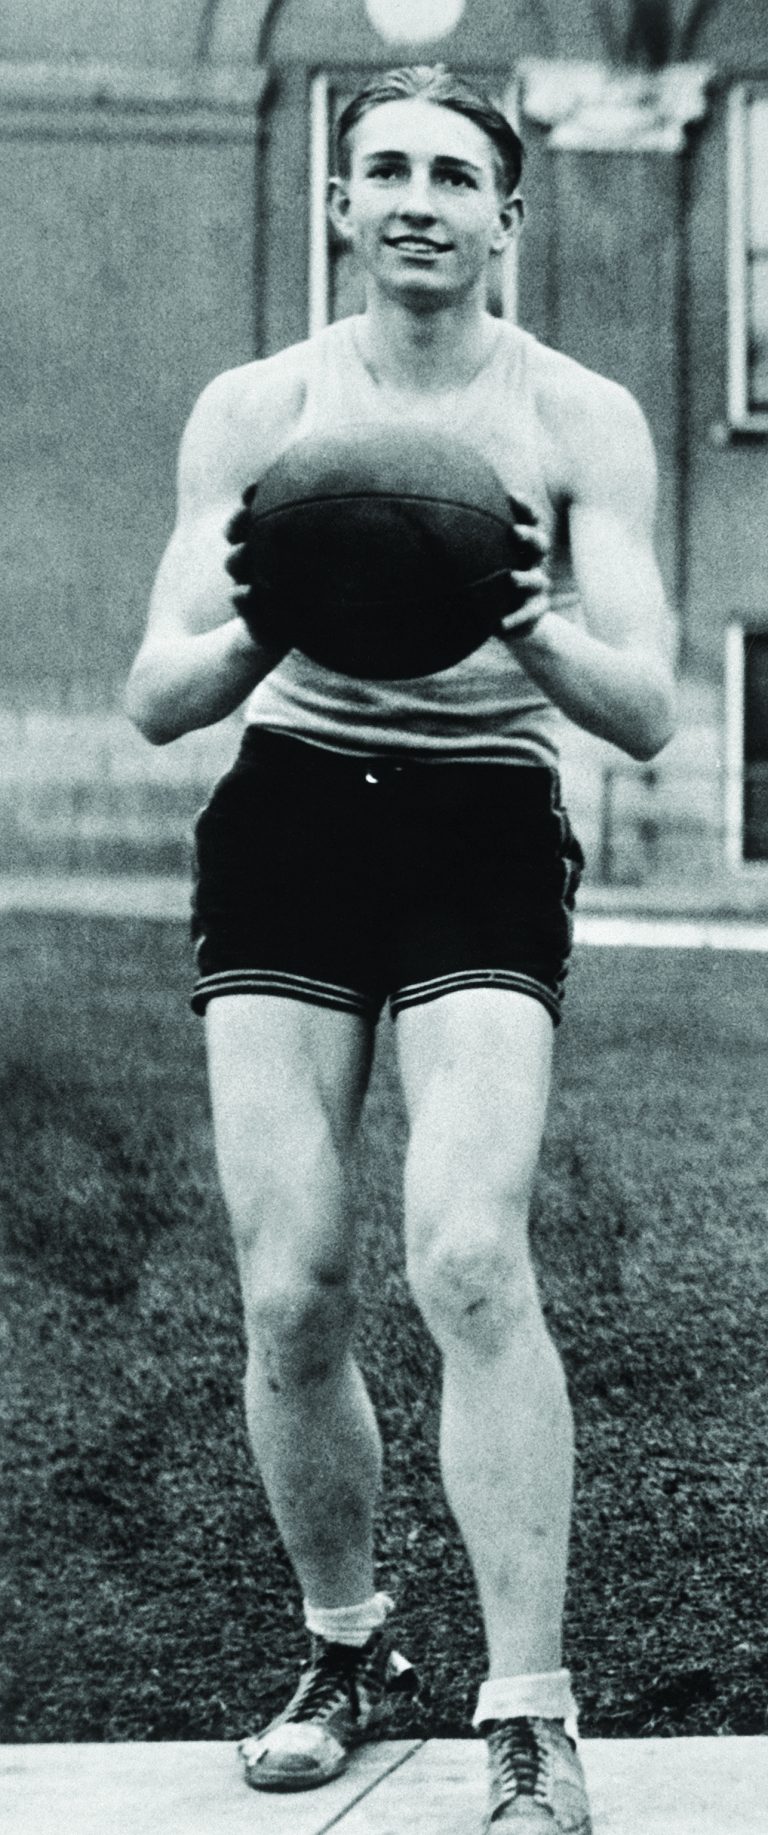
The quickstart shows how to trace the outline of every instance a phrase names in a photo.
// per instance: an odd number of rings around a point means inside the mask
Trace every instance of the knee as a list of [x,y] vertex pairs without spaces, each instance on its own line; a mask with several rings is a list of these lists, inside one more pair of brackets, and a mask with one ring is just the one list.
[[494,1236],[485,1240],[475,1231],[473,1238],[438,1238],[421,1254],[415,1251],[409,1255],[407,1269],[411,1291],[431,1333],[443,1352],[459,1345],[483,1357],[495,1357],[503,1351],[541,1315],[535,1277],[526,1251],[514,1254]]
[[334,1272],[268,1283],[248,1282],[245,1294],[245,1321],[250,1357],[258,1361],[273,1394],[318,1385],[329,1380],[341,1364],[348,1350],[356,1306],[350,1282],[344,1275]]
[[528,1215],[531,1183],[525,1169],[506,1162],[482,1173],[476,1157],[453,1164],[453,1177],[448,1179],[443,1161],[411,1155],[406,1191],[407,1273],[411,1290],[428,1327],[443,1351],[458,1341],[482,1354],[495,1355],[539,1313],[538,1292],[528,1250]]

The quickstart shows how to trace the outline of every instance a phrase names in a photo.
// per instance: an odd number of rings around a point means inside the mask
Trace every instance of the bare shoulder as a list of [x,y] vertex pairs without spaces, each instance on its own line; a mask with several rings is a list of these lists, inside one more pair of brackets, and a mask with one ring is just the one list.
[[257,479],[290,439],[299,422],[305,400],[309,344],[299,344],[272,356],[224,371],[206,385],[195,404],[182,437],[179,458],[179,513],[198,515],[202,510],[236,501],[246,485]]
[[545,439],[548,469],[556,496],[571,501],[633,491],[639,500],[654,497],[656,478],[656,465],[652,438],[640,405],[628,389],[544,344],[537,344],[534,362],[537,406]]

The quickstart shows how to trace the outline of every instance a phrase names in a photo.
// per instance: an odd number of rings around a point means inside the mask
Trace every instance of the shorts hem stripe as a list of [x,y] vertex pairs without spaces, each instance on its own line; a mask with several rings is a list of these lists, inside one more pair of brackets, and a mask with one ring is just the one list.
[[201,977],[194,986],[190,1005],[200,1014],[209,1000],[218,996],[239,994],[283,996],[358,1014],[366,1018],[377,1011],[377,1002],[372,998],[343,987],[277,971],[239,970],[227,970]]
[[500,970],[461,971],[404,987],[390,998],[390,1008],[394,1017],[403,1008],[425,1003],[454,991],[478,988],[505,989],[526,994],[543,1003],[556,1021],[560,1018],[561,1002],[551,988],[524,973]]

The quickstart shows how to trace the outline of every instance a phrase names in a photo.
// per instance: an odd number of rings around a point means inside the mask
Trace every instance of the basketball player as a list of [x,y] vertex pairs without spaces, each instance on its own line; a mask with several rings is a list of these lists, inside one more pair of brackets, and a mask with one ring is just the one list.
[[[485,1829],[587,1835],[590,1824],[561,1632],[572,1479],[572,1423],[561,1364],[544,1324],[527,1245],[528,1202],[541,1142],[581,856],[559,797],[555,734],[560,712],[639,759],[653,758],[673,730],[668,620],[652,545],[654,461],[644,418],[628,393],[486,312],[490,264],[520,228],[520,142],[503,116],[439,66],[377,76],[342,117],[331,215],[364,266],[366,309],[297,346],[218,377],[199,398],[181,444],[178,520],[157,576],[147,633],[131,676],[128,709],[154,743],[221,719],[248,697],[243,749],[198,822],[195,915],[199,973],[192,1005],[205,1016],[218,1167],[237,1249],[248,1343],[246,1409],[254,1455],[303,1596],[312,1652],[293,1699],[275,1722],[243,1742],[247,1780],[258,1789],[305,1789],[341,1772],[352,1747],[375,1724],[386,1686],[396,1675],[389,1596],[376,1585],[371,1547],[382,1457],[377,1425],[352,1348],[354,1245],[346,1201],[346,1168],[367,1084],[376,1016],[389,999],[410,1126],[405,1178],[407,1278],[442,1356],[444,1377],[440,1450],[445,1489],[471,1558],[487,1636],[488,1666],[473,1721],[489,1742],[490,1802]],[[474,444],[535,515],[526,568],[510,577],[510,615],[477,653],[440,675],[390,684],[349,679],[258,638],[258,603],[233,613],[225,533],[244,489],[297,437],[385,421],[438,427]],[[544,557],[559,513],[567,518],[580,615],[548,593]]]

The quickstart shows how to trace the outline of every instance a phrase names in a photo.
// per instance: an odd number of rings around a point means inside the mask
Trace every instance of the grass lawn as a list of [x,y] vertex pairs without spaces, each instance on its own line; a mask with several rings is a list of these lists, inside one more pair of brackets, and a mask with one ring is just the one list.
[[[4,1244],[2,1283],[3,1711],[3,1740],[235,1738],[282,1704],[304,1649],[300,1604],[247,1451],[240,1399],[243,1345],[233,1261],[213,1168],[201,1026],[186,1010],[189,957],[179,924],[5,915],[0,925],[0,1206]],[[588,1736],[765,1731],[768,1663],[764,1568],[768,1491],[768,1128],[768,982],[764,957],[583,949],[572,973],[534,1219],[534,1240],[547,1311],[566,1363],[577,1416],[579,1451],[567,1643]],[[356,1177],[366,1287],[359,1349],[387,1441],[387,1501],[380,1520],[380,1581],[398,1596],[402,1645],[430,1680],[431,1700],[405,1712],[393,1730],[444,1736],[465,1733],[483,1660],[479,1621],[465,1557],[443,1502],[435,1454],[439,1364],[402,1283],[399,1184],[404,1132],[388,1021],[384,1021]]]

